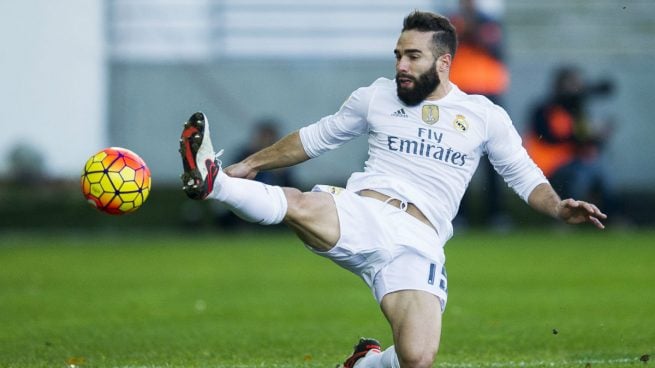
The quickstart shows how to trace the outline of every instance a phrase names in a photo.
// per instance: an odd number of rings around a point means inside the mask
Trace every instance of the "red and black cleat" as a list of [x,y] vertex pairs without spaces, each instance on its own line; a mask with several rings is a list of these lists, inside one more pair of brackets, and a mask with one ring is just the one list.
[[370,338],[360,338],[359,342],[354,346],[354,350],[352,355],[348,358],[346,360],[341,367],[344,368],[353,368],[356,362],[360,359],[364,357],[369,351],[374,351],[381,352],[381,344],[377,340]]
[[196,112],[184,123],[184,127],[181,135],[179,151],[181,155],[183,166],[183,171],[181,178],[183,185],[183,189],[187,196],[193,199],[205,199],[213,189],[215,179],[220,169],[220,161],[215,158],[219,155],[215,155],[210,138],[208,122],[206,116],[201,112]]

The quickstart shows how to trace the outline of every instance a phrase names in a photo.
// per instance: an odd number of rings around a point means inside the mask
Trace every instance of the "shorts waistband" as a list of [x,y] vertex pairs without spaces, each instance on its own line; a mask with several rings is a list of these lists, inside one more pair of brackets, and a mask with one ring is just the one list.
[[434,227],[424,214],[412,203],[408,203],[373,190],[365,189],[357,192],[358,195],[365,197],[373,198],[391,205],[404,211],[408,214],[422,222],[430,227],[436,231]]

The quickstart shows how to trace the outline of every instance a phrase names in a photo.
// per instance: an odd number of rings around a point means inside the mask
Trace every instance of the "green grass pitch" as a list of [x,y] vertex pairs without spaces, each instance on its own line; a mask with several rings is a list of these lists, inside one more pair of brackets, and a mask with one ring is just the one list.
[[[359,279],[306,249],[288,232],[231,235],[216,232],[197,235],[188,233],[90,234],[0,234],[0,367],[119,367],[209,367],[218,368],[291,367],[332,367],[344,359],[359,336],[378,337],[386,347],[391,343],[388,327],[369,291]],[[447,245],[450,298],[444,321],[438,367],[637,367],[654,365],[650,357],[655,355],[655,232],[570,231],[545,231],[502,234],[471,232],[456,236]]]

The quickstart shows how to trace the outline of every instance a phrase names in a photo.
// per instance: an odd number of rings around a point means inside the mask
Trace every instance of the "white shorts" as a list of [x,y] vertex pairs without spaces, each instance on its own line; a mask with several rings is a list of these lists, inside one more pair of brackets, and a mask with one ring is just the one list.
[[[331,186],[317,185],[311,191],[331,193],[334,198],[338,214],[340,227],[340,237],[336,245],[327,252],[317,251],[308,246],[315,253],[330,259],[342,267],[360,276],[372,291],[379,304],[386,294],[402,290],[422,290],[435,295],[440,299],[443,312],[447,301],[447,277],[445,267],[444,243],[435,230],[397,207],[372,198],[360,196],[346,189]],[[435,250],[429,254],[418,250],[427,248]]]

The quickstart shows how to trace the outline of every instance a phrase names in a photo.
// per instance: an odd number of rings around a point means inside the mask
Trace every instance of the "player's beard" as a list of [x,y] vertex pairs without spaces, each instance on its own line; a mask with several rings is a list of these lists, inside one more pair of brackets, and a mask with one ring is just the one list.
[[[396,73],[397,94],[399,99],[409,106],[415,106],[419,104],[429,96],[440,84],[440,79],[436,71],[436,61],[427,71],[419,75],[418,79],[408,74],[404,74]],[[413,80],[413,88],[403,88],[398,81],[399,78],[405,78]]]

